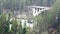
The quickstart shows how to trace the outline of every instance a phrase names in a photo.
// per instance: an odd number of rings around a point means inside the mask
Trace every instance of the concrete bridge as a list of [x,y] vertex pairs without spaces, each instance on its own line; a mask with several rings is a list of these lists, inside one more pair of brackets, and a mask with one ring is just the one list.
[[28,6],[29,9],[32,9],[32,12],[34,17],[38,15],[42,12],[46,10],[49,10],[50,8],[51,7],[47,7],[39,6]]

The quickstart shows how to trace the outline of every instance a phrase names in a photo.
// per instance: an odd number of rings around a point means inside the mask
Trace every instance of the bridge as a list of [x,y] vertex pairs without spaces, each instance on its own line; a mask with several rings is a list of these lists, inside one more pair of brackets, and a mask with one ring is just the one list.
[[34,17],[37,16],[42,12],[46,10],[49,10],[50,8],[51,7],[47,7],[39,6],[28,6],[28,8],[32,9],[32,12]]

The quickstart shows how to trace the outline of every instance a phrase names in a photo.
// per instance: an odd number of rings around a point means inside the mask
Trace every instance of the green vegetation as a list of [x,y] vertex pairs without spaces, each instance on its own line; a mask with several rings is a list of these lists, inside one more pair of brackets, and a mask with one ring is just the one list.
[[[50,32],[52,33],[55,32],[56,34],[55,30],[56,32],[57,30],[57,34],[60,34],[60,0],[55,0],[53,1],[55,2],[56,1],[56,3],[53,4],[53,2],[50,4],[46,3],[47,1],[48,0],[2,0],[4,1],[0,0],[0,12],[2,12],[1,7],[3,10],[3,8],[8,10],[9,8],[11,11],[11,13],[7,14],[7,15],[3,13],[0,13],[0,34],[32,34],[30,33],[37,34],[37,33],[44,34],[50,34],[49,29],[54,28],[51,30],[54,32]],[[51,6],[51,9],[49,11],[45,11],[40,14],[32,19],[34,19],[34,25],[33,30],[29,30],[32,29],[30,27],[26,27],[26,26],[26,22],[24,25],[25,27],[23,28],[22,29],[22,24],[20,20],[19,24],[20,23],[18,26],[18,22],[16,16],[15,18],[12,12],[15,10],[16,12],[16,10],[20,10],[21,11],[25,9],[24,5],[25,6],[31,6],[29,5],[33,5],[44,6]],[[9,30],[9,25],[12,24],[11,30]],[[11,17],[12,19],[10,22]],[[15,3],[15,1],[16,1],[16,2]],[[50,1],[50,2],[51,2],[52,1]],[[36,23],[37,23],[37,24],[36,25]],[[49,27],[50,27],[51,28],[49,28]],[[49,2],[49,1],[48,1],[48,2]]]
[[55,4],[54,4],[51,8],[47,13],[46,11],[42,13],[38,16],[37,17],[37,21],[39,25],[37,26],[39,26],[41,31],[49,31],[47,30],[48,26],[54,27],[52,26],[57,25],[55,27],[58,29],[56,30],[60,32],[60,28],[59,30],[60,26],[59,27],[60,23],[60,6],[59,8],[60,4],[60,0],[57,0]]

